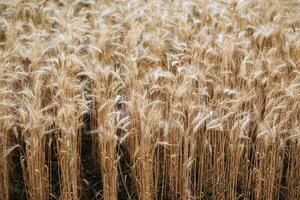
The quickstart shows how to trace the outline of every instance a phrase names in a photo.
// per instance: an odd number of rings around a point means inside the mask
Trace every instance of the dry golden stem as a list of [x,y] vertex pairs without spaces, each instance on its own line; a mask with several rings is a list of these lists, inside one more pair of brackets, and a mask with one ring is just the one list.
[[0,198],[4,200],[8,200],[9,198],[9,171],[8,158],[6,155],[9,148],[8,139],[7,140],[8,133],[7,131],[3,131],[5,130],[4,126],[1,126],[2,123],[0,123],[0,129],[2,130],[0,134],[0,156],[1,154],[0,160],[1,164],[0,171],[0,180],[1,178],[0,185]]
[[118,169],[117,171],[118,164],[117,145],[118,141],[117,132],[117,113],[114,113],[113,109],[114,107],[114,102],[107,102],[98,109],[98,116],[97,123],[99,128],[96,131],[98,135],[99,140],[98,142],[99,146],[98,146],[100,154],[100,160],[103,183],[103,198],[110,200],[117,200],[117,192],[118,184],[117,180],[118,176]]

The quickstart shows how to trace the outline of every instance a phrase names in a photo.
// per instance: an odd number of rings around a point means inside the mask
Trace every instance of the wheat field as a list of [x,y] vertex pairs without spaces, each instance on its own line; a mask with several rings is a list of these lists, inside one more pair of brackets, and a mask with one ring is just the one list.
[[116,0],[0,0],[0,200],[126,200],[300,200],[300,2],[295,0],[189,0]]

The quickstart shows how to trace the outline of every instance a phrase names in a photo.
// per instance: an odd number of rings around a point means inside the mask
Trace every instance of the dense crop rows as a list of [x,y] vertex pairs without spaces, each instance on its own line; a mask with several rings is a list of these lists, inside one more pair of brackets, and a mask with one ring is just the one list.
[[160,200],[164,199],[181,200],[207,199],[246,200],[300,199],[300,3],[292,0],[280,1],[264,0],[194,1],[169,0],[163,1],[55,0],[0,0],[0,200],[19,199],[37,200],[54,199],[66,200],[89,199],[115,200],[120,199]]

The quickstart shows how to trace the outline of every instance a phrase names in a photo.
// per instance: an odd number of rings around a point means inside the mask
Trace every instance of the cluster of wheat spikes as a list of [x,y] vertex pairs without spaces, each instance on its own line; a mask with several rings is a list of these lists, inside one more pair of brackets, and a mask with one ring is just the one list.
[[22,199],[35,200],[57,199],[62,200],[97,199],[111,200],[124,199],[156,200],[170,199],[174,200],[219,199],[268,200],[279,199],[300,200],[300,2],[295,0],[276,1],[268,0],[237,0],[223,1],[193,0],[189,1],[177,0],[119,1],[101,0],[0,0],[0,200]]

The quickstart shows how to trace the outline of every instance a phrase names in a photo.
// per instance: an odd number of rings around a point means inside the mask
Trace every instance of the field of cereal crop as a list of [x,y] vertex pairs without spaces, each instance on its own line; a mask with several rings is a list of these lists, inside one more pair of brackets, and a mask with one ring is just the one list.
[[0,200],[182,200],[300,200],[300,2],[295,0],[214,0],[121,0],[0,0]]

